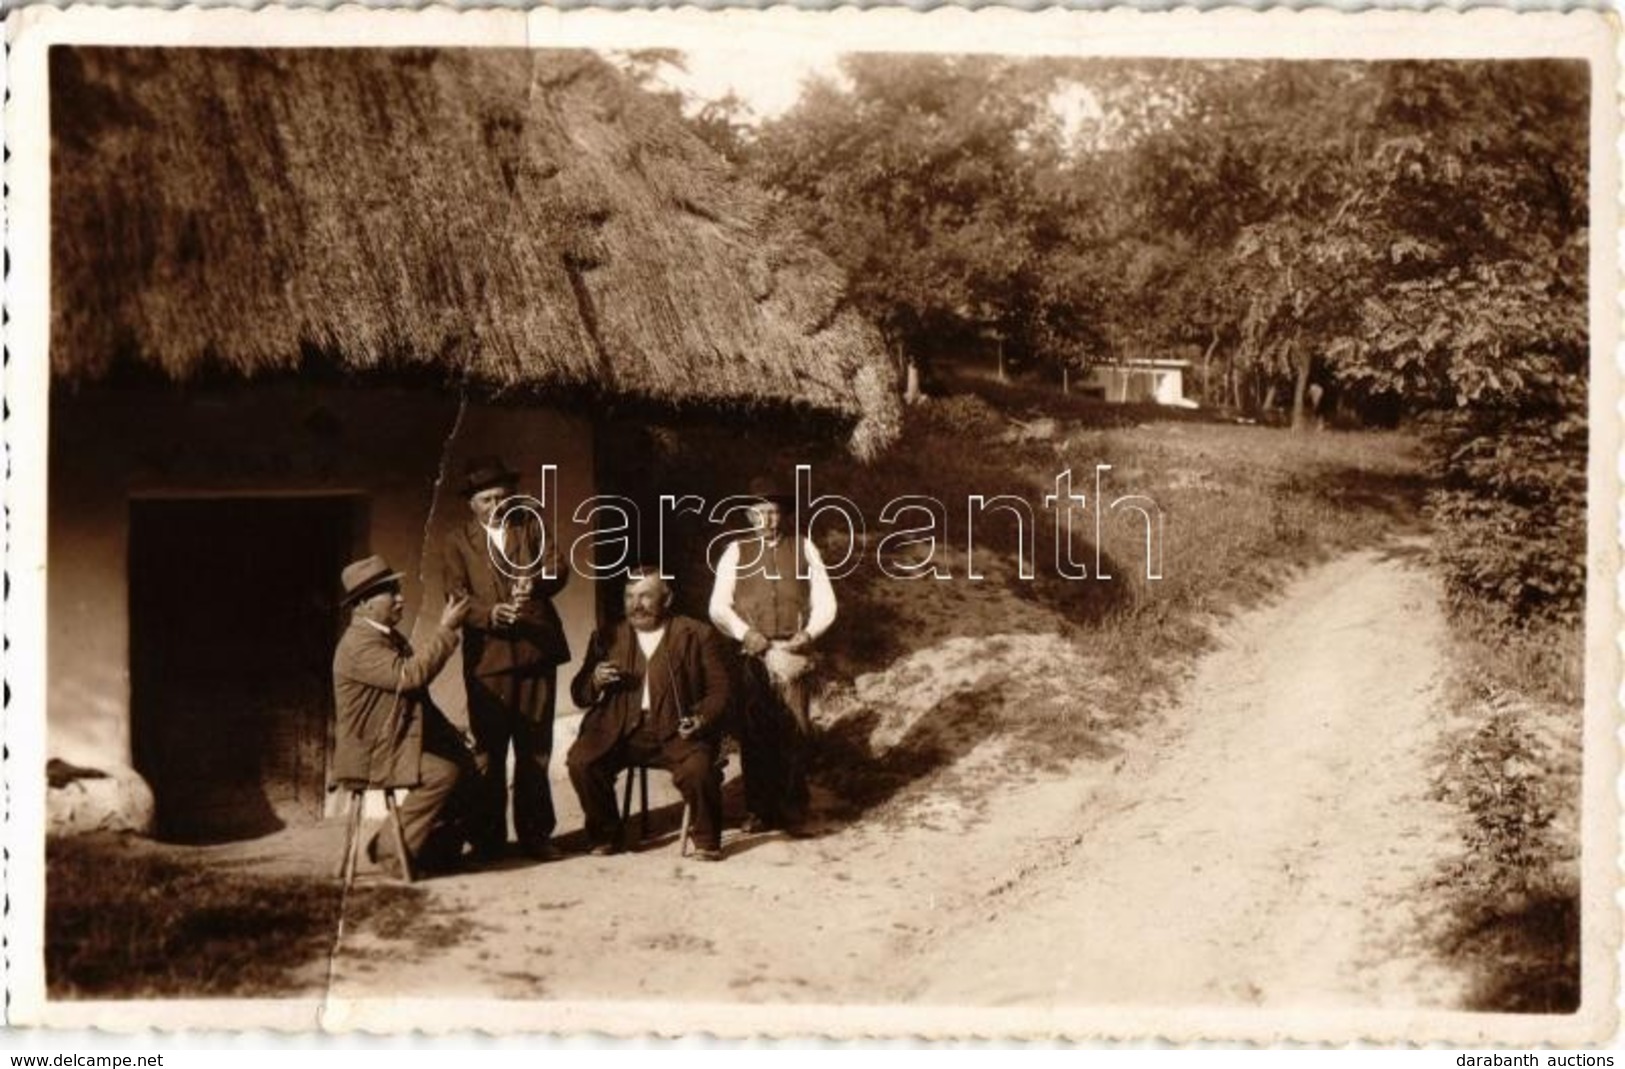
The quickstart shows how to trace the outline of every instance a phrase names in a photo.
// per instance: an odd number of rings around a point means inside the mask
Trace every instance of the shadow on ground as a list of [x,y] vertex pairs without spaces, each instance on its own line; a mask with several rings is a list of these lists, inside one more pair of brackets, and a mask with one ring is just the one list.
[[1295,491],[1310,491],[1331,506],[1352,514],[1374,514],[1389,521],[1386,529],[1396,535],[1418,535],[1428,533],[1429,521],[1426,514],[1427,494],[1436,482],[1422,471],[1388,471],[1346,467],[1325,466],[1308,475],[1289,478],[1287,489]]
[[[813,776],[832,798],[817,814],[824,819],[843,825],[870,817],[913,785],[938,776],[970,755],[978,746],[995,736],[1016,740],[1041,728],[1040,723],[1005,723],[1000,713],[1010,700],[1006,678],[996,675],[971,688],[956,692],[917,717],[894,743],[879,748],[875,742],[883,721],[880,710],[868,709],[842,719],[827,727],[817,739]],[[988,770],[980,770],[960,784],[951,776],[934,780],[936,793],[953,795],[968,808],[977,808],[994,784],[988,781]],[[1097,760],[1118,752],[1103,731],[1075,732],[1068,751],[1069,759]],[[1002,769],[1014,777],[1033,762],[1011,755]]]
[[1579,909],[1578,894],[1570,891],[1551,891],[1509,897],[1506,901],[1479,909],[1461,919],[1445,944],[1473,977],[1465,1008],[1480,1012],[1547,1014],[1576,1012],[1580,1001]]
[[348,931],[390,940],[391,955],[417,957],[465,939],[477,926],[467,919],[434,912],[425,889],[361,878],[346,896],[325,865],[319,877],[285,874],[263,858],[229,859],[215,849],[166,845],[116,835],[88,835],[48,841],[46,861],[46,983],[52,998],[247,997],[285,996],[319,991],[342,909]]

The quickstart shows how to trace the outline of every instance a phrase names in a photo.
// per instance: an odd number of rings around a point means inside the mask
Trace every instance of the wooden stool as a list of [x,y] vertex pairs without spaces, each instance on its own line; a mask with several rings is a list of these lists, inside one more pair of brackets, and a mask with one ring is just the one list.
[[[625,831],[631,817],[633,785],[635,778],[638,782],[640,799],[639,842],[648,837],[649,792],[648,776],[650,767],[640,765],[628,767],[621,809],[621,820],[622,838],[625,839]],[[679,841],[680,847],[680,856],[687,856],[691,848],[690,827],[690,809],[685,801],[683,807]]]
[[[337,874],[347,890],[355,876],[361,849],[360,832],[367,788],[350,785],[342,788],[347,792],[346,815],[346,831],[343,852]],[[409,851],[406,847],[402,823],[393,788],[384,788],[383,792],[389,821],[392,826],[404,883],[412,883],[414,878]]]

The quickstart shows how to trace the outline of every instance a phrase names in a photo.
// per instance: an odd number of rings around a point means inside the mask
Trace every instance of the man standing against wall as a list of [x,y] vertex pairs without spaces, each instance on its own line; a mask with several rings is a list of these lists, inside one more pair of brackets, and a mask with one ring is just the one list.
[[795,528],[794,499],[779,492],[768,479],[756,479],[751,483],[753,534],[728,545],[718,563],[708,614],[718,629],[738,643],[743,658],[741,746],[747,810],[744,831],[751,832],[775,828],[796,832],[806,818],[811,737],[809,673],[812,667],[812,645],[836,619],[836,600],[827,572],[815,545]]
[[513,823],[521,851],[536,860],[551,860],[559,856],[550,839],[557,824],[548,773],[552,747],[558,666],[569,660],[569,649],[553,599],[569,577],[537,516],[529,509],[498,509],[516,491],[519,477],[496,456],[477,457],[467,465],[462,491],[470,507],[470,519],[448,534],[444,549],[444,586],[449,595],[469,598],[469,612],[463,627],[463,673],[467,692],[469,727],[474,737],[479,776],[479,812],[472,835],[476,854],[487,861],[501,856],[507,844],[507,756],[511,745],[514,754]]

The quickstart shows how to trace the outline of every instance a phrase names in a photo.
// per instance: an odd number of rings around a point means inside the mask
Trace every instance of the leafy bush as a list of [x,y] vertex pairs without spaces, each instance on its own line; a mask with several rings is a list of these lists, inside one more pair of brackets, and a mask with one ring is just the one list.
[[1506,624],[1519,625],[1537,621],[1578,624],[1583,614],[1585,587],[1587,430],[1582,379],[1579,399],[1566,409],[1555,406],[1517,412],[1500,409],[1474,409],[1446,421],[1439,438],[1443,484],[1431,501],[1438,532],[1436,551],[1453,605],[1460,612],[1472,603],[1486,606]]
[[1553,825],[1559,811],[1550,769],[1550,755],[1519,723],[1517,703],[1493,690],[1484,696],[1481,707],[1486,714],[1468,738],[1466,745],[1453,755],[1451,776],[1472,823],[1464,839],[1470,854],[1483,865],[1495,884],[1510,892],[1527,892],[1549,877],[1547,865],[1559,849],[1553,841]]
[[1009,417],[975,394],[955,394],[950,396],[928,398],[922,411],[922,418],[949,434],[974,439],[998,434],[1010,426]]
[[1437,781],[1436,794],[1462,812],[1463,855],[1445,875],[1453,907],[1441,943],[1474,980],[1467,1002],[1472,1009],[1505,1012],[1573,1012],[1579,996],[1579,918],[1578,833],[1581,762],[1578,719],[1567,704],[1538,702],[1489,678],[1495,670],[1479,671],[1491,647],[1474,648],[1469,641],[1455,684],[1468,714],[1465,728],[1448,743],[1448,754]]

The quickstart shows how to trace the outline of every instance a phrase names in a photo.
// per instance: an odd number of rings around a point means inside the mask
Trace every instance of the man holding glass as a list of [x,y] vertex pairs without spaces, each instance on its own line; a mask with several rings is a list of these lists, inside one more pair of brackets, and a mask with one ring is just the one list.
[[559,855],[551,840],[556,824],[548,771],[552,751],[557,668],[571,657],[561,622],[551,600],[567,582],[567,570],[557,567],[557,552],[533,509],[507,506],[517,489],[519,476],[495,456],[471,459],[461,488],[470,510],[470,519],[449,533],[444,546],[444,585],[448,595],[468,598],[470,610],[463,624],[463,673],[468,699],[468,715],[479,773],[478,812],[471,834],[476,855],[485,861],[500,859],[507,846],[507,765],[510,746],[514,760],[512,800],[514,830],[522,853],[537,860],[553,860]]

